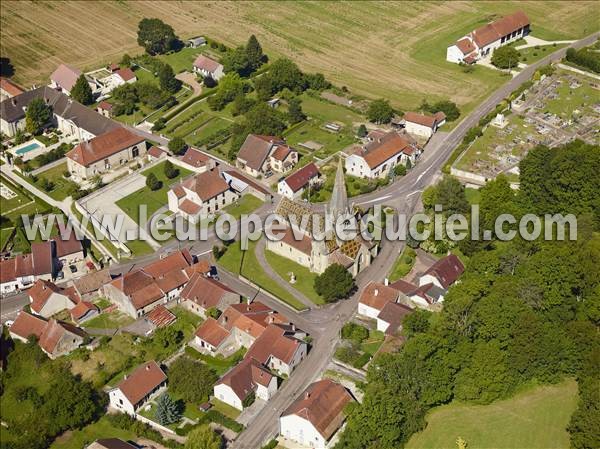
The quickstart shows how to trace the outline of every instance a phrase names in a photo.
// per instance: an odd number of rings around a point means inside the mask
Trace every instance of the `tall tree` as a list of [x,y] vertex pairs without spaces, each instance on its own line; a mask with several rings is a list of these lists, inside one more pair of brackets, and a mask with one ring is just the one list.
[[502,69],[510,69],[514,68],[518,65],[520,57],[520,53],[512,46],[501,46],[503,47],[496,48],[493,53],[491,59],[491,63],[495,66]]
[[306,116],[303,111],[301,105],[301,101],[297,98],[292,98],[288,103],[288,114],[289,120],[291,124],[295,124],[300,122],[304,120]]
[[379,99],[371,102],[368,108],[367,113],[367,118],[372,122],[379,124],[389,123],[393,117],[394,112],[388,101],[383,99]]
[[144,47],[145,51],[150,55],[163,54],[173,49],[177,43],[178,39],[172,27],[161,20],[157,18],[144,18],[139,22],[138,29],[138,36],[137,41],[140,46]]
[[169,367],[169,373],[170,389],[184,400],[188,402],[199,403],[207,400],[212,391],[212,387],[218,378],[215,372],[205,364],[191,359],[185,356],[181,356]]
[[161,88],[162,89],[172,94],[177,92],[181,87],[181,81],[176,78],[173,69],[170,64],[164,63],[160,65],[158,72],[159,83]]
[[50,106],[46,104],[42,98],[34,98],[28,105],[25,116],[26,118],[26,131],[32,134],[37,134],[41,132],[43,127],[49,122],[52,116],[52,111]]
[[221,437],[217,434],[207,425],[204,425],[194,428],[188,435],[183,449],[220,449],[222,446],[222,442]]
[[77,80],[71,92],[71,97],[75,100],[85,105],[91,105],[94,101],[93,94],[90,86],[84,74],[81,74]]
[[451,176],[445,176],[435,187],[435,204],[438,204],[442,206],[444,214],[448,215],[468,212],[469,208],[469,204],[466,198],[464,186],[455,178]]
[[286,88],[294,92],[298,93],[302,91],[306,88],[306,81],[303,74],[295,63],[288,59],[283,58],[275,61],[271,66],[268,75],[270,77],[273,91],[276,92],[280,91]]
[[251,69],[251,70],[255,70],[261,66],[265,60],[265,56],[263,52],[262,48],[255,35],[254,34],[250,36],[245,49],[248,63]]
[[187,145],[183,139],[183,138],[179,137],[175,137],[169,141],[168,146],[169,150],[174,154],[176,155],[180,155],[184,154],[187,148]]
[[247,52],[245,47],[239,47],[228,51],[223,57],[221,61],[223,65],[223,68],[226,73],[236,73],[241,76],[248,76],[252,70],[251,65],[249,61]]
[[181,408],[179,404],[170,397],[168,393],[164,392],[157,400],[156,405],[155,417],[161,425],[167,425],[172,424],[180,420],[181,416]]
[[341,264],[332,264],[321,274],[315,279],[314,284],[315,291],[327,302],[333,302],[340,299],[347,298],[355,285],[352,275]]

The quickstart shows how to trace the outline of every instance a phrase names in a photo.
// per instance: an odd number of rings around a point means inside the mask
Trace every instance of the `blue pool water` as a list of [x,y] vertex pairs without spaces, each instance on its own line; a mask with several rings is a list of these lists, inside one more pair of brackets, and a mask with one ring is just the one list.
[[21,155],[22,155],[38,148],[40,148],[40,145],[34,142],[17,150],[16,149],[16,154]]

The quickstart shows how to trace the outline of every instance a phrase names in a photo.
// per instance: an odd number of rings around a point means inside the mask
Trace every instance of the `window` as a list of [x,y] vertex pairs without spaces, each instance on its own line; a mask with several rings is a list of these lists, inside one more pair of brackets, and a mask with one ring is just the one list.
[[134,146],[132,149],[132,155],[134,158],[139,156],[139,150],[137,146]]

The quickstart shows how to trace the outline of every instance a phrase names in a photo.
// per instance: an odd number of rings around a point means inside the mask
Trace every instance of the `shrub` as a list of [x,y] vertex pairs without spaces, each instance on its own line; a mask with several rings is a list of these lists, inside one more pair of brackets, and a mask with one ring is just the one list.
[[406,166],[402,164],[399,164],[394,167],[394,174],[397,176],[402,176],[406,175],[407,170]]
[[152,190],[153,191],[159,190],[162,187],[162,183],[158,179],[154,173],[150,173],[146,179],[146,186]]

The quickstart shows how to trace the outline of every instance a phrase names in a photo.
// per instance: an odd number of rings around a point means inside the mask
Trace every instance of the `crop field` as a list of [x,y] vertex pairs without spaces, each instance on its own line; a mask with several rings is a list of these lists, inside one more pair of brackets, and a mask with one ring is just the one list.
[[465,73],[456,65],[445,62],[446,47],[466,32],[499,15],[522,9],[531,17],[533,34],[545,39],[572,39],[584,36],[598,29],[600,23],[595,2],[553,2],[548,1],[506,2],[330,2],[154,2],[144,1],[88,2],[29,2],[6,0],[0,4],[1,20],[1,55],[9,59],[15,70],[14,80],[27,86],[45,81],[60,62],[70,63],[84,70],[119,60],[123,53],[136,54],[142,52],[136,41],[137,24],[142,17],[159,17],[171,24],[182,39],[203,33],[232,47],[244,43],[250,34],[255,33],[268,53],[275,57],[284,55],[293,59],[305,70],[322,72],[337,85],[346,86],[354,93],[371,97],[385,97],[401,109],[415,108],[424,99],[451,98],[467,112],[507,79],[499,73],[479,66],[471,73]]

